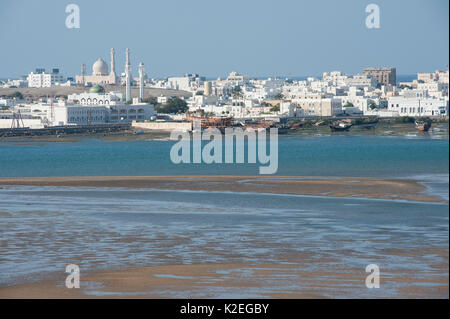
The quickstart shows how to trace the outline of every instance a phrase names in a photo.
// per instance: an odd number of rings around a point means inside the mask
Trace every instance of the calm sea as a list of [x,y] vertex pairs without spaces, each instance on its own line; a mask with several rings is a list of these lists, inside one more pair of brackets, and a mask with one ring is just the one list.
[[[174,141],[103,141],[92,139],[86,139],[79,142],[51,143],[22,143],[4,142],[0,143],[0,177],[73,176],[128,176],[151,175],[257,175],[260,164],[174,164],[170,159],[170,150]],[[406,177],[448,174],[449,152],[448,139],[439,139],[428,136],[388,137],[356,135],[340,136],[326,136],[300,137],[279,136],[279,154],[278,175],[295,176],[335,176]]]

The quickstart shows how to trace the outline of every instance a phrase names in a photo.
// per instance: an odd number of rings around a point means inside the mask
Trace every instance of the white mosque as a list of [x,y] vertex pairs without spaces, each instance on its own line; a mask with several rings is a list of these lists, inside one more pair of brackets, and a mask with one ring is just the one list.
[[118,84],[119,81],[115,71],[115,53],[114,48],[111,48],[110,55],[111,53],[111,72],[109,72],[108,67],[106,63],[101,57],[96,60],[92,67],[92,75],[86,75],[84,74],[76,76],[76,83],[84,85],[91,83],[92,85],[97,84],[103,85],[107,84],[114,85]]
[[[125,80],[126,88],[125,93],[119,92],[106,92],[102,85],[109,84],[117,84],[118,77],[116,75],[114,61],[114,49],[111,49],[111,71],[108,75],[108,67],[104,61],[100,58],[93,64],[93,74],[89,76],[82,75],[77,77],[77,82],[85,84],[89,83],[93,84],[88,92],[76,93],[68,95],[67,101],[63,100],[54,101],[50,99],[46,102],[27,104],[21,108],[21,112],[30,116],[34,122],[27,124],[38,128],[46,126],[83,125],[128,122],[140,122],[148,120],[155,115],[154,104],[144,103],[144,78],[145,74],[144,65],[141,61],[138,68],[139,74],[138,82],[139,84],[139,93],[138,97],[131,97],[131,84],[132,78],[131,74],[130,49],[126,49]],[[6,119],[9,123],[11,123],[11,119]]]

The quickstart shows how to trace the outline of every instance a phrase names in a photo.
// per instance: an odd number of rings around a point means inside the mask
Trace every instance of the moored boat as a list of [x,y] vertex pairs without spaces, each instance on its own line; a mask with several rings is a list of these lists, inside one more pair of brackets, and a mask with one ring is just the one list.
[[432,123],[431,120],[427,119],[424,119],[420,120],[416,120],[415,123],[416,128],[420,131],[428,132],[431,127]]
[[331,131],[336,132],[345,131],[349,131],[352,126],[352,125],[351,121],[343,120],[342,121],[338,121],[332,122],[329,126],[331,130]]

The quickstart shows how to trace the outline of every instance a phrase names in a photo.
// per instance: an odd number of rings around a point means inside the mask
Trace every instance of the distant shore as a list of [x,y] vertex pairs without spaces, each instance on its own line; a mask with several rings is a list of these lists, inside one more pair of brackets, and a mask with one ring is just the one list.
[[360,198],[377,199],[390,199],[426,202],[446,202],[442,199],[426,193],[427,188],[415,180],[408,179],[388,178],[335,177],[296,177],[272,176],[268,177],[258,176],[140,176],[91,176],[89,177],[52,177],[20,178],[0,178],[0,186],[13,185],[47,186],[90,187],[140,188],[168,190],[212,191],[219,192],[241,192],[282,194]]

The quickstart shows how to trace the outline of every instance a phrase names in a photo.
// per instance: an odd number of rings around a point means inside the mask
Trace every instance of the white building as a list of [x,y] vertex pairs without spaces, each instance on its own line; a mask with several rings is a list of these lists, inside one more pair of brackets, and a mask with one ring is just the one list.
[[169,98],[166,96],[161,96],[157,97],[157,103],[162,104],[163,104],[167,103]]
[[226,80],[224,81],[228,82],[233,85],[242,85],[248,82],[249,80],[250,79],[246,76],[244,76],[235,71],[232,71],[228,76]]
[[44,125],[52,126],[73,125],[83,125],[124,122],[141,121],[148,120],[156,114],[153,105],[139,102],[139,98],[134,98],[132,103],[124,103],[122,93],[115,92],[103,93],[104,89],[99,85],[95,85],[89,93],[71,94],[68,98],[68,102],[61,100],[55,102],[50,99],[45,103],[39,103],[27,104],[20,107],[21,114],[35,118],[40,118]]
[[181,77],[169,77],[167,81],[167,88],[178,90],[191,91],[195,91],[204,85],[203,84],[205,77],[201,77],[197,74],[185,74],[185,76]]
[[21,114],[19,120],[18,112],[11,110],[0,110],[0,129],[15,127],[44,128],[41,118],[27,114]]
[[[98,58],[95,62],[92,67],[92,74],[90,75],[83,74],[77,75],[75,80],[77,84],[85,85],[89,83],[94,84],[110,84],[114,85],[118,83],[118,78],[116,74],[115,67],[115,52],[114,48],[111,48],[110,53],[111,57],[110,64],[111,70],[108,70],[108,66],[102,58]],[[82,65],[82,72],[85,73],[85,65]]]
[[7,99],[3,98],[0,98],[0,107],[6,106],[4,107],[11,107],[15,105],[13,104],[15,104],[13,99],[5,98]]
[[424,116],[448,116],[449,108],[449,100],[441,98],[442,99],[431,98],[409,97],[400,96],[398,97],[392,97],[388,99],[388,110],[398,112],[399,116],[411,116],[415,117]]
[[[139,98],[134,98],[131,104],[124,103],[123,98],[123,94],[118,92],[112,92],[104,93],[104,89],[100,85],[96,85],[87,93],[73,94],[68,96],[68,101],[76,103],[75,105],[83,108],[73,109],[73,112],[78,112],[78,116],[71,117],[71,105],[67,105],[68,109],[65,116],[63,116],[63,122],[70,124],[79,124],[78,121],[82,121],[86,124],[88,113],[95,114],[99,119],[94,119],[90,118],[89,120],[104,121],[104,123],[128,121],[138,120],[139,121],[148,120],[155,114],[154,105],[139,102]],[[104,107],[106,110],[106,115],[102,118],[100,118],[100,112],[91,113],[94,109],[88,108],[92,106],[100,109]]]
[[103,124],[108,122],[109,115],[109,109],[104,106],[86,106],[71,104],[60,103],[54,106],[53,112],[52,125],[58,126],[69,125],[80,125]]
[[88,92],[79,93],[68,95],[68,102],[70,102],[86,106],[91,105],[96,105],[100,106],[107,105],[114,105],[118,103],[122,103],[124,97],[122,93],[118,92],[113,92],[103,93],[102,89],[97,88],[100,86],[95,86]]
[[1,84],[2,82],[2,87],[5,88],[24,88],[28,87],[28,81],[25,79],[27,78],[22,78],[18,79],[8,79],[8,80],[4,82],[0,81]]
[[280,109],[279,114],[282,115],[290,117],[294,117],[295,115],[295,105],[289,101],[284,101],[280,103]]
[[189,77],[169,77],[168,80],[168,87],[172,89],[179,90],[186,90],[186,91],[190,89],[190,81]]
[[32,72],[28,75],[27,79],[28,83],[28,87],[34,87],[38,88],[47,87],[52,87],[56,85],[64,82],[64,77],[60,74],[58,69],[52,69],[52,73],[46,73],[44,69],[43,71],[42,69],[40,70],[35,70],[38,71],[42,71],[36,73]]

